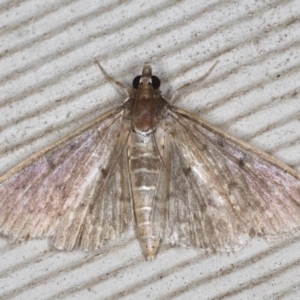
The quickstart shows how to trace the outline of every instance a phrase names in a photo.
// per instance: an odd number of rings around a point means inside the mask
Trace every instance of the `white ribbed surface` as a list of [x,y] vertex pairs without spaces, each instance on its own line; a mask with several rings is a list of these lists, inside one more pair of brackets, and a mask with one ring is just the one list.
[[[300,1],[198,1],[128,1],[71,0],[26,1],[0,1],[0,173],[4,172],[37,151],[51,144],[114,105],[118,105],[125,96],[105,79],[93,62],[96,57],[109,74],[129,87],[134,76],[139,75],[144,62],[150,62],[156,75],[162,79],[162,89],[168,96],[178,87],[203,75],[216,60],[220,62],[203,86],[195,86],[178,96],[176,105],[193,112],[252,144],[270,153],[300,171]],[[270,246],[257,238],[237,254],[206,257],[201,251],[193,249],[162,249],[154,262],[145,262],[138,243],[131,233],[122,240],[118,240],[95,255],[78,252],[68,253],[51,251],[46,240],[32,241],[11,249],[4,238],[0,240],[0,299],[220,299],[298,299],[300,295],[300,238]]]

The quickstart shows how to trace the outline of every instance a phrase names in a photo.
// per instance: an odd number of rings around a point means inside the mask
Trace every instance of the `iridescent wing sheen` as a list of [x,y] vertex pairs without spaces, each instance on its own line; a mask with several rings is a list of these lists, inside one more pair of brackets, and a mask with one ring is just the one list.
[[5,174],[0,179],[0,233],[14,240],[41,237],[53,237],[52,242],[55,248],[69,250],[79,247],[85,250],[98,248],[105,239],[110,239],[120,235],[132,220],[130,206],[127,183],[123,182],[126,178],[122,179],[120,173],[124,166],[122,147],[126,141],[121,133],[123,108],[120,107],[109,111],[78,131],[49,148],[31,157]]
[[300,229],[300,177],[294,170],[266,154],[234,138],[211,125],[187,112],[172,106],[166,121],[169,125],[170,145],[170,192],[167,211],[165,236],[165,240],[173,244],[184,245],[192,245],[203,248],[209,251],[231,251],[242,247],[251,236],[263,236],[269,240],[291,234]]

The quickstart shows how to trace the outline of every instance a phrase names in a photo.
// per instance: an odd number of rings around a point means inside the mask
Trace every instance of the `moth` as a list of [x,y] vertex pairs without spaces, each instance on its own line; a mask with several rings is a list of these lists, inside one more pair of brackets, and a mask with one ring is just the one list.
[[284,237],[297,232],[300,226],[300,176],[291,168],[268,155],[233,137],[194,115],[171,104],[161,93],[159,79],[152,75],[151,66],[146,64],[143,68],[142,74],[133,80],[133,90],[123,104],[101,115],[93,121],[50,147],[34,155],[0,177],[0,234],[14,240],[25,240],[30,238],[51,237],[53,246],[58,249],[70,251],[76,248],[86,251],[100,248],[106,240],[118,238],[128,227],[134,227],[146,258],[151,261],[156,255],[162,243],[185,246],[193,246],[213,252],[222,251],[233,251],[242,247],[252,236],[262,236],[268,240]]

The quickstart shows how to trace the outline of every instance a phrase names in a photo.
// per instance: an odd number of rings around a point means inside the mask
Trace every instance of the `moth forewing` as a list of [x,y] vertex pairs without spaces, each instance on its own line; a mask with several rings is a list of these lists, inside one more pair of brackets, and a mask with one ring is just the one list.
[[[0,224],[0,232],[14,240],[47,236],[61,236],[60,240],[66,243],[59,242],[59,248],[71,250],[79,245],[71,245],[69,240],[74,238],[79,242],[72,226],[82,225],[88,211],[86,207],[90,200],[88,193],[91,189],[90,185],[96,173],[105,167],[112,151],[118,139],[122,115],[122,107],[108,111],[84,127],[50,147],[34,155],[1,177],[0,193],[1,197]],[[84,211],[80,222],[77,218]],[[81,211],[77,207],[83,207]],[[69,214],[70,219],[66,220]],[[67,227],[62,224],[69,224]],[[86,197],[83,197],[84,192]]]
[[[190,125],[187,129],[193,128],[193,133],[198,132],[206,132],[206,135],[201,137],[207,138],[209,136],[214,138],[214,142],[225,149],[226,143],[230,143],[237,146],[237,153],[241,153],[246,157],[248,152],[255,154],[260,157],[262,161],[266,161],[280,169],[285,173],[287,173],[291,175],[300,181],[300,174],[290,167],[282,162],[266,153],[235,137],[223,131],[217,127],[202,119],[182,109],[173,106],[172,111],[177,113],[171,115],[176,118],[178,121],[183,120],[190,120]],[[185,127],[183,122],[181,125]]]
[[202,219],[194,222],[199,231],[190,232],[195,236],[199,236],[202,232],[210,242],[204,248],[214,251],[218,250],[228,251],[238,249],[253,235],[260,235],[269,239],[273,237],[282,237],[299,230],[300,220],[300,186],[299,175],[292,169],[266,154],[232,137],[206,122],[178,108],[173,108],[172,116],[177,124],[174,128],[174,141],[181,150],[180,154],[185,164],[190,165],[190,171],[186,173],[186,177],[195,192],[195,198],[191,203],[198,202]]

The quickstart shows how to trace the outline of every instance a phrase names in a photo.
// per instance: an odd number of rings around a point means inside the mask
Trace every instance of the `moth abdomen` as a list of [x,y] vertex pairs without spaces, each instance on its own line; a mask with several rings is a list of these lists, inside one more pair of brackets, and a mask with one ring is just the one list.
[[132,133],[129,142],[129,169],[132,192],[135,218],[138,234],[145,253],[148,259],[150,260],[154,258],[157,252],[160,240],[159,233],[156,225],[153,220],[153,210],[155,206],[155,196],[157,184],[161,167],[161,161],[151,139],[144,138],[144,143],[139,135],[137,138],[138,133]]

